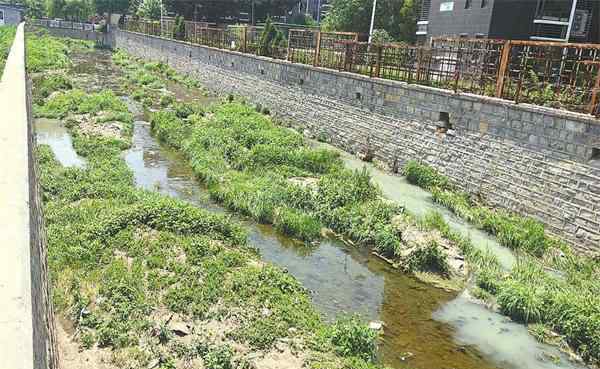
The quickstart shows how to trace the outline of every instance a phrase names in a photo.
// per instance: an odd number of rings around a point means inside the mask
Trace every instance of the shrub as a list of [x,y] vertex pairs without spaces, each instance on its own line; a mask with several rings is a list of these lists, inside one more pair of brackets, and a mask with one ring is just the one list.
[[500,286],[500,289],[497,295],[497,301],[503,313],[518,321],[526,323],[534,323],[541,320],[543,313],[543,299],[541,294],[536,291],[536,289],[513,280],[503,282]]
[[286,207],[277,209],[273,222],[273,223],[277,230],[283,233],[296,237],[301,240],[306,241],[311,241],[320,238],[321,224],[317,219],[300,211]]
[[215,348],[210,349],[204,356],[203,354],[204,366],[208,369],[233,369],[234,367],[232,364],[233,352],[229,346],[223,345]]
[[497,210],[480,209],[481,216],[480,221],[483,229],[497,236],[499,243],[510,248],[522,250],[537,256],[542,256],[552,244],[551,240],[545,233],[544,226],[538,221],[531,218],[509,214],[508,212]]
[[434,169],[427,165],[419,163],[415,161],[409,161],[405,166],[403,172],[409,182],[425,189],[431,189],[435,187],[442,189],[449,189],[450,186],[448,178],[440,174]]
[[160,97],[159,103],[161,107],[167,107],[172,104],[174,103],[175,99],[172,95],[168,94],[165,94]]
[[331,326],[329,334],[330,339],[339,354],[348,357],[356,357],[366,361],[370,361],[374,360],[376,355],[378,334],[369,328],[356,316],[352,316],[339,319]]
[[424,247],[416,248],[408,257],[407,263],[407,268],[412,271],[429,271],[439,273],[443,275],[448,275],[450,270],[447,260],[447,255],[433,239]]

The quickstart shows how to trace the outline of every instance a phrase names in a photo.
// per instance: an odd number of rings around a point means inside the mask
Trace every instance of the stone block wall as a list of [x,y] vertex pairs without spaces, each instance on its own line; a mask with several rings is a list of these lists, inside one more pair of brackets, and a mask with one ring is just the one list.
[[[116,46],[140,57],[166,62],[181,72],[192,75],[213,92],[245,96],[249,100],[267,107],[280,118],[290,122],[297,128],[312,136],[327,137],[331,143],[350,152],[369,151],[393,170],[400,168],[408,160],[415,159],[429,164],[448,176],[465,191],[479,195],[491,205],[512,210],[542,220],[550,232],[570,243],[576,250],[586,253],[600,253],[600,168],[592,165],[600,147],[600,125],[598,121],[585,115],[526,105],[518,105],[502,100],[383,80],[248,55],[123,31],[115,31]],[[439,127],[451,128],[444,134]],[[439,123],[447,117],[449,123]]]
[[31,89],[25,68],[25,51],[24,28],[22,23],[18,28],[0,85],[0,110],[3,114],[0,130],[0,157],[8,159],[0,161],[0,246],[0,305],[2,312],[0,323],[0,349],[1,367],[15,369],[58,369],[58,357],[54,329],[54,322],[47,264],[47,252],[37,171],[34,153],[35,145],[32,126]]

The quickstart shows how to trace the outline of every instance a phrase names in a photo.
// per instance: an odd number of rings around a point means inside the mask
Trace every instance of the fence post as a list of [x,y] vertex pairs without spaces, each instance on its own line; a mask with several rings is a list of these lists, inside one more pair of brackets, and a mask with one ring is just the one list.
[[292,63],[294,62],[293,57],[290,53],[291,51],[291,43],[292,35],[294,32],[295,31],[291,30],[289,31],[288,32],[288,40],[286,55],[286,61],[291,61]]
[[595,84],[593,89],[592,90],[592,94],[590,103],[588,107],[588,113],[594,115],[595,112],[598,99],[598,92],[600,88],[600,70],[599,68],[596,78]]
[[247,31],[248,27],[246,26],[244,26],[242,32],[242,52],[245,53],[247,52]]
[[498,72],[496,86],[495,97],[501,98],[503,94],[504,83],[509,61],[511,49],[511,41],[507,40],[503,46],[500,64]]
[[321,40],[321,32],[320,29],[317,33],[316,47],[315,52],[313,65],[315,66],[319,66],[320,62],[320,58]]
[[381,63],[382,55],[383,45],[378,45],[376,46],[377,50],[377,55],[375,67],[375,77],[379,78],[380,76]]
[[[420,81],[420,79],[422,60],[423,48],[421,47],[420,46],[417,50],[417,63],[415,71],[415,81]],[[409,77],[409,81],[410,83],[410,79]]]

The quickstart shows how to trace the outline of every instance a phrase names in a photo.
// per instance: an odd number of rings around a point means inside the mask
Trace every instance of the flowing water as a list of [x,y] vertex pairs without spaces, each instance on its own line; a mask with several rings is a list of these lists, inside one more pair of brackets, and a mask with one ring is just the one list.
[[74,149],[71,137],[67,129],[59,120],[43,118],[36,120],[36,139],[38,144],[45,144],[50,146],[61,165],[66,166],[83,167],[85,164],[85,160],[78,155]]
[[[237,217],[250,231],[249,241],[259,252],[263,259],[285,268],[310,290],[315,305],[328,321],[343,313],[360,313],[367,319],[384,321],[383,338],[380,349],[383,362],[393,368],[438,369],[446,368],[463,369],[541,369],[578,367],[565,360],[555,363],[548,358],[561,356],[555,348],[539,344],[528,334],[525,327],[511,322],[506,318],[471,301],[465,293],[457,295],[427,285],[399,272],[366,251],[349,247],[336,240],[326,239],[317,246],[308,246],[281,235],[270,226],[258,224],[248,219]],[[211,201],[205,188],[195,178],[189,165],[182,155],[158,144],[151,134],[149,124],[142,120],[143,115],[139,114],[134,126],[133,146],[124,153],[124,158],[134,174],[136,185],[187,201],[215,212],[226,212],[223,208]],[[404,179],[370,168],[373,177],[388,197],[407,207],[412,213],[420,215],[431,209],[441,210],[453,228],[471,236],[476,245],[494,250],[508,268],[515,260],[491,238],[468,225],[432,203],[429,194],[409,184]],[[66,145],[64,138],[47,134],[55,128],[38,122],[36,135],[54,148],[58,156],[61,145]],[[106,61],[110,54],[101,54],[83,58],[90,74],[105,73]],[[343,158],[350,167],[358,167],[364,164],[343,153]],[[97,71],[93,70],[95,62],[101,68]],[[179,99],[186,95],[174,91]]]

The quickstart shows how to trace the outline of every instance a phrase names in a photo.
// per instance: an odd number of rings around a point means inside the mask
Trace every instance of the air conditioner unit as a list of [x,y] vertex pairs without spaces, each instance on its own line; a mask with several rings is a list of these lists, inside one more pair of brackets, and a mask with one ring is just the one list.
[[572,37],[584,38],[587,37],[588,32],[589,28],[589,23],[591,19],[591,15],[589,10],[576,9],[571,32]]

